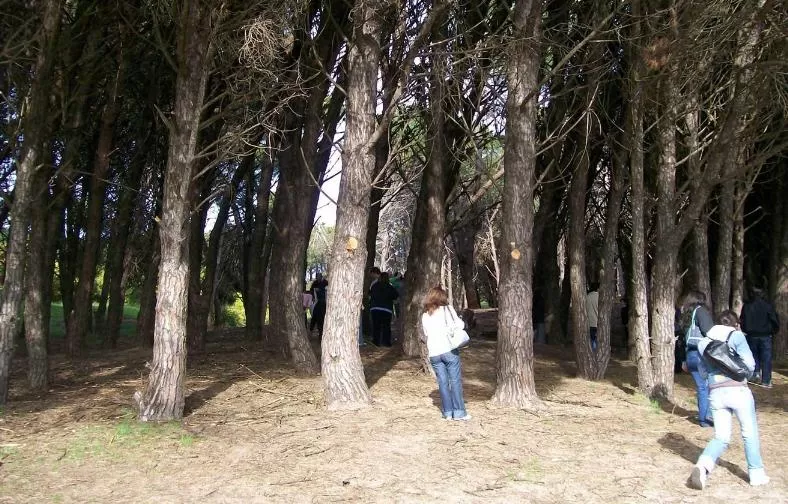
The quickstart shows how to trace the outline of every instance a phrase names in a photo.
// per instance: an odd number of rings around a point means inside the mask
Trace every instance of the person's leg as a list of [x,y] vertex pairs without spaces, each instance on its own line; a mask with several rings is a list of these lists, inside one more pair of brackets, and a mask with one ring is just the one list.
[[732,387],[729,393],[733,410],[740,424],[746,460],[747,460],[748,470],[759,469],[763,469],[763,462],[761,457],[759,435],[754,401],[751,390],[746,387]]
[[467,412],[465,407],[461,371],[461,362],[458,350],[454,350],[448,353],[442,355],[447,368],[449,385],[450,387],[453,412],[454,419],[463,419],[467,417]]
[[382,322],[380,316],[381,312],[375,310],[371,311],[372,329],[372,337],[373,343],[377,346],[382,346],[381,335],[381,326]]
[[712,471],[718,459],[727,448],[730,440],[732,425],[732,418],[731,411],[726,406],[724,389],[712,392],[710,403],[714,421],[715,435],[713,439],[709,441],[691,472],[688,483],[690,487],[700,490],[704,488],[708,474]]
[[441,409],[443,417],[448,419],[452,419],[452,399],[450,389],[446,363],[443,361],[442,356],[437,356],[433,357],[430,357],[430,362],[435,372],[441,404]]
[[596,351],[597,347],[597,327],[590,327],[590,339],[591,343],[592,351]]
[[691,375],[696,385],[696,396],[697,400],[699,424],[703,427],[709,427],[712,423],[709,402],[709,394],[708,385],[705,379],[698,370],[698,366],[700,361],[700,354],[695,350],[687,353],[687,365]]
[[764,386],[768,387],[772,386],[772,337],[762,337],[760,345],[761,367],[761,380]]
[[750,348],[754,358],[755,362],[755,367],[752,380],[753,383],[757,383],[761,382],[762,373],[761,366],[760,347],[759,345],[760,341],[760,337],[755,337],[747,336],[747,343]]
[[317,325],[318,332],[319,338],[322,338],[325,317],[326,307],[325,301],[318,303],[315,308],[315,317],[317,321],[316,325]]
[[391,327],[392,315],[391,313],[380,311],[381,329],[380,327],[381,335],[381,341],[383,346],[390,347],[392,346],[391,331]]

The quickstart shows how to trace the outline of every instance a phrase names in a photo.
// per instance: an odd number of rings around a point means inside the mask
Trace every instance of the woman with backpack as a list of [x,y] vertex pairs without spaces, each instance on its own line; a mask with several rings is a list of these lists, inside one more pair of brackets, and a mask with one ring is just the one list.
[[689,291],[685,296],[682,306],[680,320],[681,333],[684,337],[683,341],[677,341],[676,345],[685,345],[685,358],[681,368],[690,373],[696,385],[696,392],[699,424],[703,427],[709,427],[713,425],[712,416],[709,407],[709,394],[707,385],[699,370],[701,358],[698,348],[698,343],[714,325],[712,316],[705,304],[706,296],[700,291]]
[[[710,405],[714,422],[714,438],[710,440],[693,468],[688,483],[690,487],[701,490],[705,487],[707,477],[714,467],[718,459],[727,448],[731,438],[733,414],[738,419],[743,440],[750,485],[755,486],[768,484],[769,478],[765,472],[760,451],[759,435],[753,396],[746,379],[738,380],[727,375],[711,358],[707,352],[707,357],[703,357],[700,369],[709,387]],[[698,350],[702,355],[713,340],[726,342],[728,347],[734,351],[750,374],[754,371],[755,361],[744,334],[738,328],[738,318],[732,311],[728,310],[721,313],[718,318],[719,324],[712,327],[698,345]]]

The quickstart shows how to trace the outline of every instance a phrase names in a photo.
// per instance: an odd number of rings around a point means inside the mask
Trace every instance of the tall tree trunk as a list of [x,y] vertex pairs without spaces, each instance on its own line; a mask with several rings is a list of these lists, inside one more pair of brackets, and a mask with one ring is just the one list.
[[356,0],[354,10],[353,43],[350,48],[348,62],[349,68],[347,90],[347,122],[343,155],[343,171],[340,184],[334,242],[332,247],[331,282],[327,295],[327,317],[322,349],[322,367],[325,395],[328,409],[366,408],[371,402],[371,396],[366,384],[357,341],[358,319],[362,304],[366,247],[361,241],[367,236],[367,228],[372,179],[375,168],[375,144],[373,138],[375,130],[376,80],[379,70],[380,48],[378,43],[380,26],[374,0]]
[[124,270],[127,247],[131,230],[132,217],[146,157],[140,149],[132,161],[132,165],[120,194],[118,206],[118,213],[114,222],[112,236],[108,244],[108,260],[107,269],[110,273],[108,293],[109,302],[105,327],[105,340],[110,348],[116,349],[123,317],[123,313],[125,302],[125,284],[124,280],[127,276]]
[[[138,313],[137,324],[137,334],[140,344],[145,347],[153,347],[154,343],[156,309],[157,301],[157,282],[161,261],[161,244],[159,226],[153,226],[149,240],[150,247],[145,262],[146,266],[143,283],[140,296],[140,309]],[[155,215],[158,219],[158,210]]]
[[268,145],[262,161],[256,195],[256,205],[254,215],[254,224],[249,251],[248,286],[248,295],[244,304],[246,316],[246,335],[249,340],[261,341],[266,307],[263,301],[263,293],[268,261],[264,251],[267,235],[269,206],[273,168],[273,160],[271,156],[271,146]]
[[536,119],[540,54],[538,42],[540,32],[541,2],[531,0],[515,3],[513,15],[513,40],[509,46],[509,61],[507,71],[507,112],[504,166],[506,175],[504,184],[502,241],[507,248],[501,258],[501,276],[499,286],[499,303],[496,360],[496,387],[491,403],[501,406],[534,410],[543,407],[536,393],[533,368],[533,331],[532,316],[534,189],[536,161]]
[[[711,301],[712,293],[710,275],[708,232],[709,217],[708,212],[704,210],[694,226],[692,236],[693,251],[691,268],[693,284],[692,288],[704,293]],[[687,148],[690,153],[687,161],[691,188],[696,189],[702,184],[700,164],[701,154],[699,134],[700,124],[699,120],[700,114],[700,107],[698,103],[698,92],[690,91],[687,101],[689,111],[684,116],[687,132],[686,140]]]
[[628,327],[631,341],[633,341],[639,389],[649,396],[654,387],[653,369],[649,339],[649,317],[647,291],[646,256],[644,162],[644,110],[643,87],[640,77],[642,73],[642,64],[637,45],[641,38],[641,0],[633,0],[632,5],[632,45],[628,50],[631,59],[636,62],[630,71],[629,79],[627,119],[630,132],[630,175],[632,222],[631,248],[632,252],[632,266],[631,283],[629,290],[629,314]]
[[[210,311],[210,300],[205,296],[201,296],[202,288],[204,235],[208,211],[210,205],[207,200],[213,188],[213,177],[206,175],[198,180],[192,180],[190,205],[201,205],[192,211],[189,229],[189,260],[187,326],[187,351],[191,354],[195,354],[204,350],[204,333],[201,333],[200,326],[207,318]],[[193,169],[193,175],[200,170]]]
[[106,193],[106,182],[112,151],[114,128],[118,107],[119,87],[122,81],[123,70],[122,55],[118,58],[120,62],[113,79],[110,79],[107,90],[107,100],[101,118],[98,143],[91,182],[84,242],[84,248],[78,285],[74,297],[74,305],[68,319],[66,333],[66,345],[67,353],[72,356],[79,354],[84,343],[92,313],[92,297],[101,240],[103,210]]
[[471,309],[478,309],[481,307],[475,281],[475,232],[477,228],[475,222],[463,226],[455,230],[453,236],[460,274],[467,300],[467,307]]
[[422,342],[421,314],[423,313],[423,298],[431,287],[441,283],[441,269],[446,231],[446,199],[450,189],[447,185],[446,169],[448,165],[445,125],[446,120],[444,107],[445,89],[446,55],[437,54],[432,60],[430,87],[430,100],[429,151],[426,165],[424,169],[413,224],[410,249],[407,262],[407,285],[403,307],[403,321],[402,350],[407,357],[422,357],[426,361],[426,346]]
[[716,266],[713,287],[713,302],[714,314],[730,308],[731,279],[732,271],[733,240],[735,212],[736,179],[728,179],[722,184],[718,203],[719,229],[717,244]]
[[163,209],[159,236],[161,243],[161,264],[159,269],[153,356],[150,373],[144,391],[135,393],[135,401],[139,409],[139,418],[143,421],[179,420],[183,415],[186,354],[186,333],[189,243],[187,235],[189,220],[189,188],[200,120],[210,62],[209,51],[212,31],[218,22],[213,10],[196,0],[183,0],[180,4],[180,15],[178,22],[177,62],[178,66],[173,122],[170,136],[167,168],[164,181]]
[[611,172],[611,178],[608,196],[601,265],[598,312],[597,339],[598,344],[595,356],[594,375],[592,379],[600,380],[604,378],[610,358],[611,346],[611,318],[616,297],[616,277],[615,273],[616,261],[618,254],[617,239],[622,200],[626,189],[625,165],[615,160]]
[[[772,265],[771,270],[774,270],[774,295],[775,307],[779,317],[780,325],[778,333],[773,336],[773,356],[775,360],[784,358],[788,353],[788,205],[783,202],[779,206],[782,210],[780,215],[773,218],[773,227],[778,229],[781,233],[781,240],[776,263]],[[788,185],[788,167],[782,166],[783,171],[781,179],[781,196]]]
[[50,298],[46,295],[47,255],[47,223],[46,207],[49,194],[46,173],[41,171],[35,175],[33,201],[36,203],[32,206],[27,270],[24,314],[25,336],[28,359],[28,382],[32,390],[46,390],[48,383],[48,368],[47,345],[49,330],[49,320],[45,318],[44,303]]
[[743,306],[744,294],[744,260],[745,262],[744,249],[745,232],[744,221],[744,204],[748,194],[748,190],[743,183],[737,183],[736,191],[733,230],[732,245],[731,299],[731,308],[736,314],[740,314]]
[[13,354],[14,336],[23,301],[25,261],[25,250],[27,239],[35,176],[42,158],[47,129],[48,95],[51,71],[56,54],[54,44],[59,30],[62,0],[48,0],[42,4],[42,24],[38,35],[39,51],[36,57],[35,69],[27,105],[27,114],[22,120],[24,127],[24,139],[14,187],[14,202],[10,214],[12,223],[7,242],[5,278],[0,305],[0,406],[7,402],[11,360]]

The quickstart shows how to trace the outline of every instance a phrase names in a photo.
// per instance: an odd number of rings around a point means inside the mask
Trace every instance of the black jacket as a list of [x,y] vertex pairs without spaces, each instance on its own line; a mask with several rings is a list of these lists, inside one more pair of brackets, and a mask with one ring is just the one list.
[[378,280],[371,285],[370,290],[370,309],[382,309],[386,311],[393,312],[393,304],[399,295],[397,291],[390,283],[386,282],[385,283]]
[[740,317],[740,322],[742,330],[749,336],[771,336],[779,330],[779,318],[772,304],[765,299],[757,297],[744,305]]

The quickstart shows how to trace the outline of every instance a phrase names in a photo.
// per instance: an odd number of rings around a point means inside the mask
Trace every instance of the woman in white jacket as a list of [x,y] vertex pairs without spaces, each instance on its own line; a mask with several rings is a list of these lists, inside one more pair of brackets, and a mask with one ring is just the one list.
[[453,351],[449,335],[453,329],[464,329],[464,322],[449,304],[447,293],[441,287],[437,286],[430,289],[424,300],[424,312],[422,316],[422,325],[427,345],[430,362],[435,372],[441,401],[441,408],[444,419],[451,420],[468,420],[472,417],[466,412],[463,394],[460,357],[458,349]]

